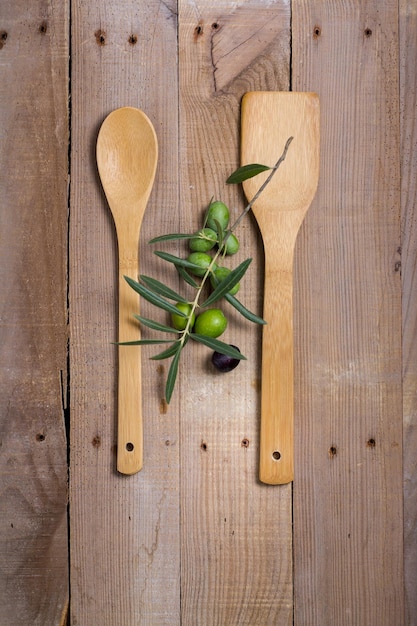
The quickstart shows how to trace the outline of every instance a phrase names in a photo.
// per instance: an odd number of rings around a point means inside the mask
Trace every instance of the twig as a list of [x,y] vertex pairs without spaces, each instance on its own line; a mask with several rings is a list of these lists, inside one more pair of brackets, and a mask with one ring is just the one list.
[[268,177],[260,187],[253,198],[250,201],[246,207],[230,229],[230,232],[233,232],[238,226],[246,214],[247,214],[270,181],[286,157],[288,149],[293,139],[292,135],[288,139],[285,145],[283,152],[280,157],[276,163],[272,168],[272,170]]

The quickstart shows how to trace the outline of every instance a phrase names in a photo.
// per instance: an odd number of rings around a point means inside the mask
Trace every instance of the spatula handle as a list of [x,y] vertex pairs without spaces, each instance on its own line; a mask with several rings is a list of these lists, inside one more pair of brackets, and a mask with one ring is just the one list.
[[[141,375],[141,347],[138,345],[120,346],[118,348],[118,429],[117,470],[124,474],[133,474],[141,470],[143,463],[143,441]],[[126,252],[119,244],[119,341],[135,341],[140,339],[140,332],[139,325],[132,316],[139,313],[139,297],[124,279],[124,274],[137,281],[138,276],[137,247],[130,252]]]
[[262,350],[262,383],[261,406],[260,457],[259,479],[266,484],[285,484],[291,482],[294,474],[293,443],[293,404],[294,400],[293,385],[293,340],[292,267],[281,269],[272,262],[265,258],[265,297],[263,317],[268,323],[263,327]]

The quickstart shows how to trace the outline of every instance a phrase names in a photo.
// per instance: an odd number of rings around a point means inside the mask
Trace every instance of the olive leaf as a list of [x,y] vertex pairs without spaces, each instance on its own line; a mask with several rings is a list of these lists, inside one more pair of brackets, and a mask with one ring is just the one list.
[[231,357],[241,360],[246,360],[246,358],[241,352],[229,345],[212,337],[195,333],[191,333],[190,338],[214,350]]
[[140,275],[141,281],[150,289],[156,293],[169,299],[179,302],[187,303],[188,300],[170,288],[154,278],[143,275]]
[[201,306],[204,307],[208,306],[223,297],[239,282],[244,275],[250,264],[253,259],[247,259],[241,263],[238,267],[231,271],[229,275],[226,278],[219,282],[217,286],[211,294],[205,301]]
[[218,247],[221,248],[222,248],[224,241],[224,236],[223,229],[220,223],[217,219],[215,219],[213,220],[216,227],[216,231],[218,236]]
[[186,318],[186,315],[172,304],[143,285],[134,280],[127,276],[124,276],[125,279],[131,287],[145,299],[156,306],[169,312]]
[[161,251],[154,251],[155,255],[173,264],[177,267],[181,267],[185,268],[194,269],[201,271],[201,267],[187,260],[165,252]]
[[207,222],[211,205],[212,205],[214,198],[214,196],[212,196],[205,212],[203,222],[203,227],[204,229],[207,225]]
[[174,354],[168,373],[165,390],[165,395],[166,401],[169,405],[175,385],[178,372],[179,361],[180,359],[182,346],[179,343]]
[[168,241],[178,240],[182,240],[191,239],[194,235],[190,234],[180,233],[172,233],[170,234],[169,234],[158,236],[148,241],[149,245],[150,244]]
[[145,339],[141,340],[136,340],[121,342],[112,342],[116,345],[124,346],[133,345],[151,345],[167,343],[171,343],[171,340],[161,339]]
[[154,330],[176,334],[178,334],[178,331],[172,327],[163,324],[155,321],[148,318],[143,317],[137,314],[134,314],[134,317],[144,325]]
[[152,360],[162,360],[170,357],[176,354],[176,353],[178,349],[178,342],[175,342],[169,347],[165,350],[149,358]]
[[267,324],[267,322],[249,310],[234,296],[228,293],[227,292],[224,296],[227,301],[244,317],[250,321],[258,324],[263,325]]
[[186,270],[185,268],[180,266],[176,265],[176,269],[179,274],[184,280],[186,283],[197,289],[198,285],[194,279],[190,275]]
[[249,164],[240,167],[231,174],[226,181],[226,184],[238,184],[261,173],[272,169],[271,167],[259,164]]

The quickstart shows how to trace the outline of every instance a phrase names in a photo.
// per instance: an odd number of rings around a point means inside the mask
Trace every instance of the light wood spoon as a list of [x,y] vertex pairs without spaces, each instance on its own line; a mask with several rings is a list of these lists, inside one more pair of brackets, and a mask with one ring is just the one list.
[[[139,234],[143,216],[153,184],[157,165],[158,147],[155,131],[149,119],[141,110],[129,106],[115,110],[106,117],[99,131],[96,150],[98,169],[107,200],[114,218],[118,242],[119,268],[119,299],[118,342],[140,340],[140,332],[132,314],[139,313],[139,298],[124,279],[125,275],[137,280],[139,273]],[[143,460],[143,440],[140,345],[118,347],[118,436],[117,469],[124,474],[134,474],[142,468]]]
[[[263,239],[265,256],[264,309],[263,316],[267,323],[263,328],[262,356],[260,456],[259,478],[262,482],[270,484],[284,484],[292,481],[294,476],[293,443],[293,257],[297,235],[303,220],[316,192],[319,173],[319,100],[317,94],[290,92],[250,92],[243,96],[241,116],[241,164],[257,163],[273,166],[281,155],[288,138],[293,137],[285,159],[252,207]],[[268,172],[243,182],[245,195],[250,200],[254,197],[261,184],[267,178]]]

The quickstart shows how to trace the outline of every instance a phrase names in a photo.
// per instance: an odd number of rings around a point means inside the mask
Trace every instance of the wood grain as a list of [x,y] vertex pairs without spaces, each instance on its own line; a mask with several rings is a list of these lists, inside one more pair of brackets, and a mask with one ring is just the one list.
[[416,297],[417,281],[416,265],[417,261],[417,215],[416,211],[417,199],[417,147],[416,106],[417,84],[414,60],[417,50],[417,13],[413,2],[403,0],[400,4],[400,59],[401,147],[402,256],[398,263],[402,273],[403,299],[403,403],[404,425],[403,439],[404,445],[404,560],[406,624],[412,626],[417,625],[417,465],[416,460],[417,438],[417,400],[416,396],[417,378],[417,301]]
[[320,96],[322,116],[322,147],[321,176],[317,196],[306,218],[299,243],[296,329],[296,369],[299,373],[295,424],[298,473],[294,483],[294,542],[295,622],[311,626],[327,624],[373,626],[403,624],[401,329],[401,287],[398,267],[400,239],[399,119],[398,102],[398,8],[396,2],[309,3],[300,1],[293,5],[293,90],[315,90]]
[[68,2],[62,2],[52,10],[48,3],[35,1],[28,6],[25,2],[3,3],[0,12],[0,189],[0,274],[1,278],[0,361],[0,623],[8,626],[58,624],[65,613],[68,599],[67,520],[67,468],[64,408],[66,397],[66,350],[67,346],[66,299],[67,190],[68,178],[67,146],[68,142]]
[[[292,624],[291,485],[274,488],[261,484],[257,481],[259,449],[260,330],[233,313],[228,307],[229,327],[222,339],[239,346],[249,360],[230,373],[217,376],[210,368],[207,350],[194,347],[187,353],[181,383],[181,565],[182,624],[203,624],[267,624]],[[181,1],[179,17],[181,216],[183,229],[199,228],[205,207],[212,196],[227,203],[234,219],[245,206],[241,191],[223,184],[227,177],[239,164],[240,103],[243,92],[260,89],[288,89],[290,12],[287,2],[258,2],[218,3]],[[261,313],[262,294],[259,286],[262,282],[261,241],[253,220],[248,219],[237,233],[241,243],[239,258],[253,257],[252,267],[242,282],[240,297],[249,308]]]
[[[144,455],[147,461],[141,473],[126,477],[117,474],[115,465],[116,421],[116,353],[113,345],[117,331],[117,258],[114,226],[98,177],[95,162],[95,147],[99,126],[110,111],[121,106],[137,106],[149,116],[155,128],[160,148],[160,156],[154,189],[148,203],[141,229],[141,248],[145,254],[146,243],[157,229],[170,229],[177,217],[172,208],[178,205],[178,119],[176,66],[177,22],[174,2],[149,2],[86,0],[72,5],[72,115],[70,271],[71,343],[71,479],[70,484],[72,624],[92,624],[130,626],[141,624],[172,626],[180,621],[179,564],[178,407],[174,401],[168,414],[163,400],[162,377],[156,364],[148,360],[151,351],[142,350],[144,437]],[[143,272],[155,275],[152,256],[148,251],[140,261]]]

